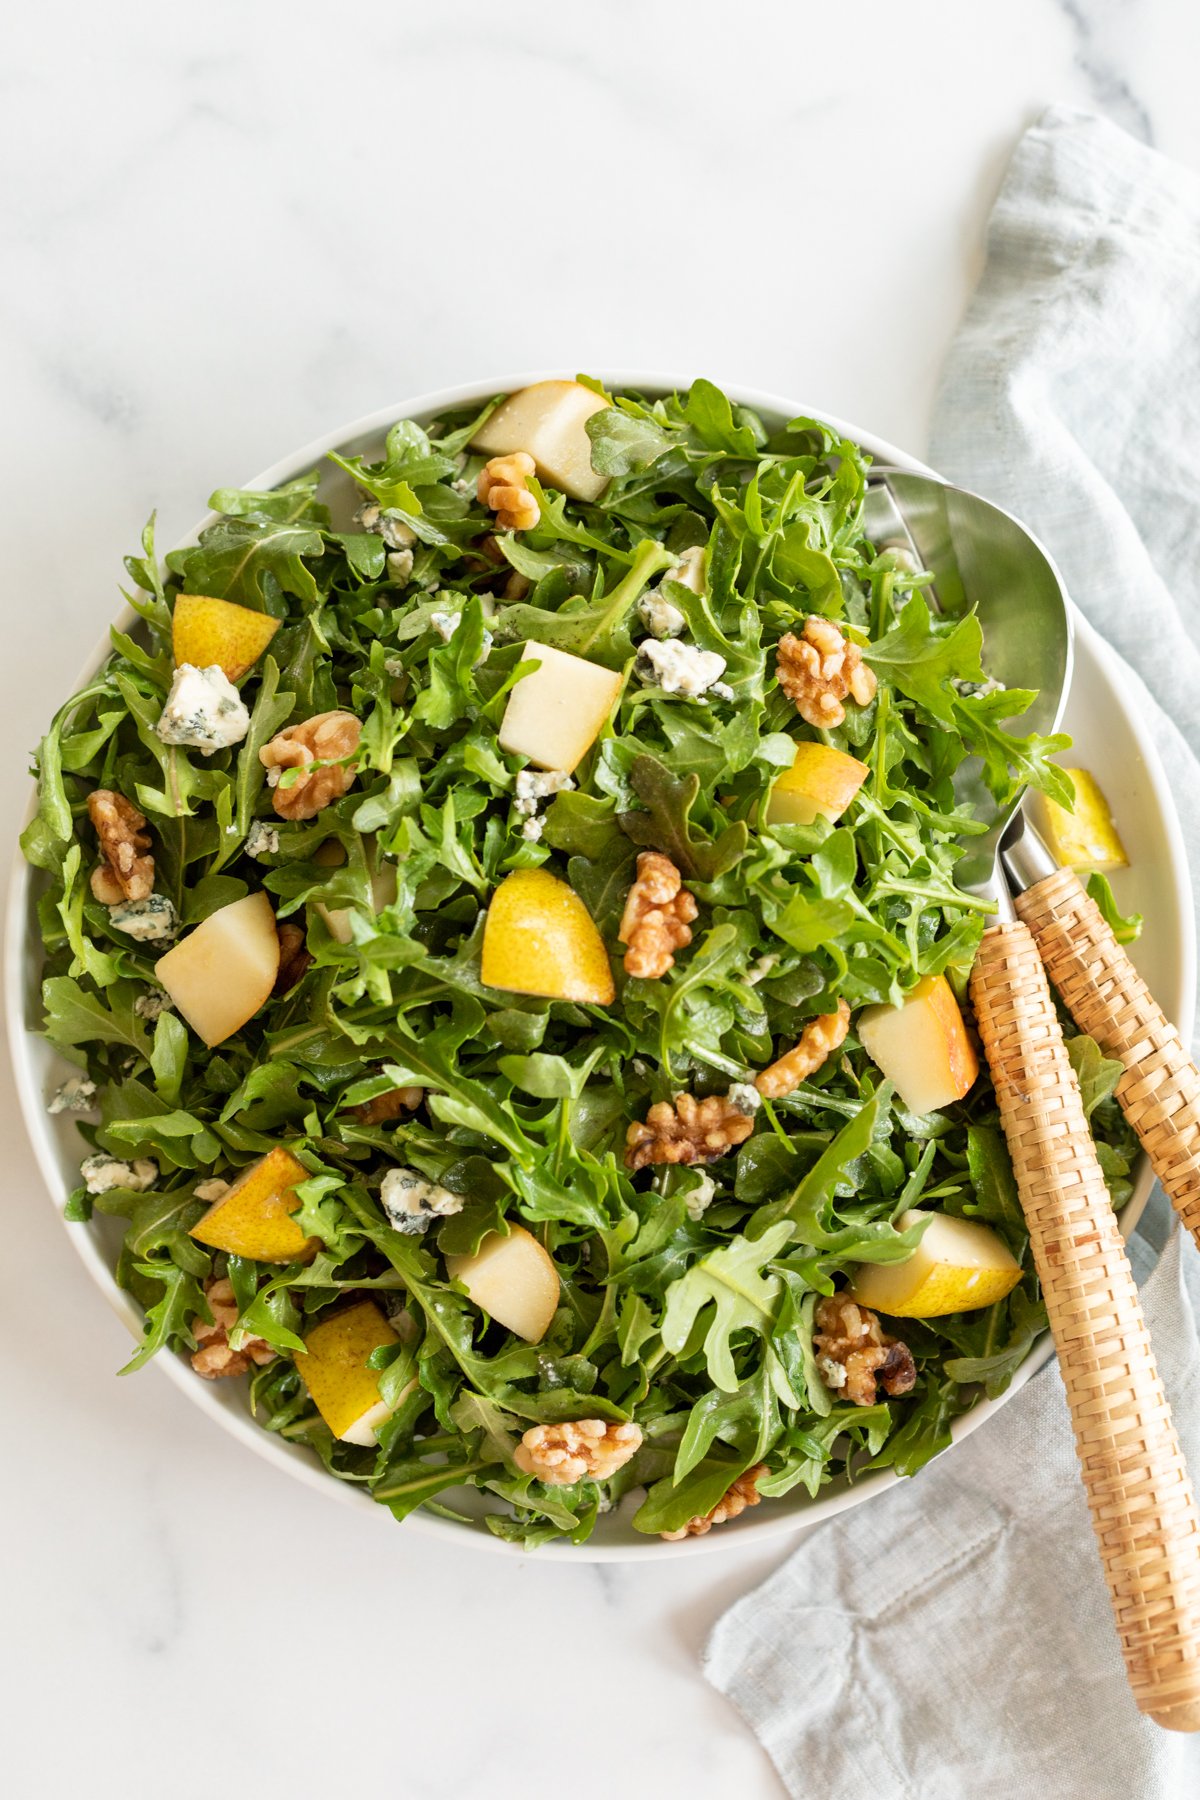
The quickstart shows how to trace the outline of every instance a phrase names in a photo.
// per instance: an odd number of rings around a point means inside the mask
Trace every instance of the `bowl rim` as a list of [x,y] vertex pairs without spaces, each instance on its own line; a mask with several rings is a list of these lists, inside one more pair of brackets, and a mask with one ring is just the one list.
[[[23,1122],[51,1202],[90,1275],[135,1339],[141,1336],[143,1317],[132,1297],[120,1288],[92,1233],[73,1230],[63,1216],[67,1195],[27,1043],[45,1041],[27,1028],[23,1014],[25,930],[32,873],[18,845],[8,889],[3,953],[8,1041]],[[811,1528],[869,1499],[903,1478],[884,1470],[788,1511],[748,1511],[727,1531],[667,1544],[655,1536],[626,1544],[548,1544],[537,1551],[540,1559],[562,1558],[572,1562],[645,1562],[753,1548]],[[545,368],[454,384],[372,410],[313,438],[242,484],[247,489],[273,488],[321,463],[329,451],[383,431],[400,418],[419,418],[503,394],[542,380],[564,378],[563,370]],[[278,1441],[244,1412],[219,1402],[210,1383],[198,1382],[182,1356],[158,1356],[152,1360],[202,1412],[268,1462],[321,1493],[375,1515],[381,1524],[394,1525],[386,1508],[329,1475],[317,1461]],[[1191,1040],[1195,1016],[1196,946],[1189,871],[1180,822],[1157,750],[1144,722],[1132,708],[1124,715],[1136,742],[1163,827],[1181,924],[1176,1023],[1186,1042]],[[875,462],[934,476],[931,466],[893,443],[825,409],[794,402],[777,393],[729,380],[719,383],[733,401],[770,415],[814,417],[867,450]],[[530,1552],[479,1527],[461,1525],[417,1510],[404,1521],[405,1528],[456,1546],[523,1558]],[[990,1419],[1051,1359],[1055,1349],[1048,1332],[1025,1360],[1002,1395],[983,1399],[951,1424],[952,1447]],[[608,388],[660,393],[686,389],[695,378],[666,372],[603,366],[588,373]],[[1121,666],[1115,653],[1069,600],[1075,634],[1110,677],[1120,678]],[[111,652],[110,626],[127,630],[139,617],[127,603],[109,622],[70,692],[77,691]],[[1145,1163],[1120,1220],[1127,1237],[1143,1211],[1155,1178]],[[173,548],[190,546],[216,515],[208,511]],[[37,810],[35,783],[24,819]]]

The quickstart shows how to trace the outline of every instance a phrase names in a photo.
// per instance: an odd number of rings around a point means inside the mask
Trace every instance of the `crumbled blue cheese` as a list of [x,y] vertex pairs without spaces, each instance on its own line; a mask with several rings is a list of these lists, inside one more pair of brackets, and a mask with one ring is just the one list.
[[847,1368],[829,1356],[818,1358],[817,1366],[823,1382],[829,1389],[838,1390],[845,1386],[847,1379]]
[[[432,630],[448,645],[460,626],[462,618],[462,610],[435,610],[430,614],[429,623]],[[476,666],[486,660],[494,641],[492,633],[485,629],[482,636],[482,648]]]
[[432,630],[441,638],[443,643],[448,644],[460,625],[462,616],[460,610],[450,611],[435,610],[430,616],[429,622]]
[[986,698],[996,693],[1005,691],[1005,684],[993,677],[978,684],[962,678],[953,678],[951,684],[962,697]]
[[543,800],[576,787],[573,779],[565,771],[524,769],[516,775],[514,809],[523,818],[522,835],[527,841],[536,842],[541,839],[545,820],[537,814],[538,805]]
[[395,681],[406,674],[405,666],[402,659],[397,656],[389,656],[384,659],[384,672]]
[[725,659],[715,653],[669,639],[662,642],[646,640],[639,647],[637,671],[643,681],[656,685],[668,693],[678,693],[697,698],[719,681],[726,667]]
[[153,1186],[159,1175],[158,1165],[152,1159],[137,1159],[130,1163],[103,1152],[98,1152],[85,1159],[79,1168],[87,1191],[91,1195],[100,1195],[113,1189],[123,1188],[143,1192]]
[[574,788],[575,784],[570,774],[562,770],[540,770],[525,769],[517,772],[515,784],[515,809],[520,815],[531,816],[536,813],[538,804],[542,800]]
[[744,1116],[753,1117],[761,1107],[762,1097],[752,1083],[734,1083],[729,1088],[727,1098],[730,1105]]
[[185,662],[177,668],[172,686],[156,726],[160,739],[167,744],[199,749],[206,757],[241,742],[249,730],[250,716],[236,689],[216,664],[201,669]]
[[682,610],[656,590],[652,590],[641,597],[637,604],[639,614],[648,631],[658,640],[678,637],[686,629],[686,619]]
[[152,989],[145,994],[138,996],[134,1002],[134,1011],[136,1015],[150,1022],[157,1021],[163,1012],[173,1010],[173,1002],[163,989]]
[[414,564],[414,555],[411,549],[404,548],[389,553],[387,557],[387,566],[389,577],[395,585],[401,588],[407,586],[412,576]]
[[47,1112],[53,1116],[65,1113],[80,1114],[93,1110],[96,1092],[96,1084],[80,1074],[71,1077],[59,1087],[47,1104]]
[[224,1198],[231,1188],[231,1183],[220,1178],[210,1178],[198,1183],[193,1190],[194,1196],[197,1200],[210,1204]]
[[354,515],[354,522],[360,525],[365,532],[381,536],[385,544],[390,550],[399,551],[410,549],[417,541],[416,533],[407,523],[391,512],[384,512],[377,501],[370,499],[362,504]]
[[264,820],[255,820],[251,825],[245,841],[245,853],[256,859],[277,854],[280,847],[279,831]]
[[716,1194],[716,1184],[712,1177],[702,1171],[698,1176],[698,1184],[686,1193],[685,1202],[688,1218],[693,1222],[699,1222],[710,1205]]
[[122,902],[108,910],[112,926],[139,942],[164,941],[175,937],[180,929],[180,920],[172,901],[165,895],[154,893],[142,899]]
[[390,1224],[397,1230],[409,1234],[423,1234],[432,1221],[461,1212],[465,1202],[463,1197],[405,1167],[391,1168],[384,1176],[381,1188],[381,1202]]

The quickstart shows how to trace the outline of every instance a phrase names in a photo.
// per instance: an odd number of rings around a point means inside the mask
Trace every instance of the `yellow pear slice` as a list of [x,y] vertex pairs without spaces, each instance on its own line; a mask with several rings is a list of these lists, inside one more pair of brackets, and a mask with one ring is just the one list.
[[591,443],[585,428],[587,419],[611,403],[582,384],[567,379],[538,382],[512,395],[497,408],[474,438],[472,447],[490,457],[523,450],[533,458],[541,481],[580,501],[595,501],[607,485],[607,477],[597,474],[592,466]]
[[168,993],[180,1013],[209,1047],[219,1044],[239,1030],[269,998],[278,972],[280,952],[273,910],[266,892],[256,891],[215,911],[161,958],[155,966],[155,978]]
[[916,1251],[903,1263],[884,1265],[862,1265],[856,1271],[851,1292],[855,1302],[900,1318],[927,1318],[987,1307],[1008,1295],[1021,1279],[1021,1268],[996,1232],[980,1222],[912,1209],[902,1214],[896,1224],[902,1231],[928,1217],[933,1217]]
[[623,686],[621,673],[556,648],[532,640],[525,643],[519,661],[537,661],[541,666],[520,679],[511,690],[498,735],[502,750],[525,757],[539,767],[571,773],[599,735]]
[[803,742],[797,744],[793,765],[779,775],[768,796],[764,813],[764,824],[811,825],[819,816],[836,823],[869,774],[868,766],[846,753],[824,744]]
[[921,1114],[939,1110],[964,1097],[978,1076],[978,1057],[967,1033],[955,995],[944,975],[923,977],[899,1007],[871,1006],[859,1014],[855,1027],[863,1047],[882,1072],[894,1084],[906,1109]]
[[559,1305],[560,1284],[557,1269],[541,1242],[521,1226],[513,1225],[508,1236],[494,1233],[485,1238],[474,1255],[451,1255],[446,1258],[447,1273],[466,1288],[469,1298],[490,1317],[530,1343],[541,1341]]
[[541,868],[513,871],[497,887],[487,913],[482,947],[481,980],[485,985],[507,991],[599,1005],[610,1005],[616,996],[610,961],[599,933],[579,896],[564,882]]
[[172,618],[172,640],[174,663],[178,667],[186,663],[200,669],[217,665],[230,681],[236,681],[247,672],[263,653],[278,629],[281,621],[267,615],[218,598],[195,595],[181,595],[176,598]]
[[[366,1448],[375,1445],[377,1429],[393,1411],[380,1397],[379,1372],[367,1366],[367,1359],[376,1348],[398,1342],[398,1336],[378,1306],[368,1299],[342,1309],[314,1325],[305,1337],[305,1354],[296,1357],[296,1368],[325,1423],[337,1439]],[[413,1391],[415,1379],[404,1392]]]
[[294,1192],[296,1184],[309,1179],[309,1171],[285,1148],[278,1146],[242,1172],[223,1197],[214,1202],[189,1233],[202,1244],[256,1261],[273,1262],[310,1261],[321,1247],[320,1240],[306,1235],[292,1216],[300,1203]]
[[1128,859],[1105,795],[1089,770],[1067,769],[1075,788],[1074,812],[1070,812],[1043,794],[1035,796],[1035,820],[1057,861],[1067,867],[1106,873],[1128,866]]

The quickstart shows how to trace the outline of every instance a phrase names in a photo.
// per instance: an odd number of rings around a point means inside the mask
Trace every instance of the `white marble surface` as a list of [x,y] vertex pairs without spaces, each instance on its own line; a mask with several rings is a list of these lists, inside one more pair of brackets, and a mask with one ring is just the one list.
[[[844,414],[920,451],[941,356],[981,262],[983,220],[1016,133],[1051,99],[1093,105],[1197,167],[1200,125],[1186,56],[1194,0],[861,0],[852,8],[779,0],[596,0],[590,5],[364,3],[341,13],[304,1],[212,0],[205,6],[40,1],[7,26],[0,75],[0,367],[7,757],[0,815],[7,843],[25,800],[19,763],[113,610],[121,557],[156,504],[164,543],[190,525],[214,484],[239,480],[332,423],[420,389],[525,364],[668,366],[776,389]],[[115,1381],[127,1342],[46,1205],[11,1096],[2,1101],[7,1266],[0,1323],[5,1425],[0,1530],[6,1567],[0,1677],[8,1719],[0,1749],[6,1790],[26,1800],[236,1791],[267,1800],[362,1787],[423,1800],[559,1791],[587,1800],[622,1788],[670,1796],[773,1796],[783,1791],[758,1747],[698,1673],[711,1621],[774,1560],[759,1553],[637,1570],[455,1555],[399,1529],[389,1533],[270,1471],[216,1432],[155,1374]]]

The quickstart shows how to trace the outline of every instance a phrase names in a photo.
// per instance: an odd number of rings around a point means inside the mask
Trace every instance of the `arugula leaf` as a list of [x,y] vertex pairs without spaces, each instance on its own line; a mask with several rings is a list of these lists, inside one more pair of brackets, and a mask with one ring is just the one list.
[[924,598],[915,592],[905,605],[896,624],[884,636],[865,648],[863,656],[875,673],[921,707],[947,729],[956,726],[956,696],[949,684],[955,679],[981,684],[985,679],[981,663],[982,631],[974,613],[947,624],[935,621]]
[[64,976],[50,977],[43,985],[43,1001],[46,1012],[46,1036],[61,1046],[76,1046],[90,1043],[122,1045],[149,1062],[150,1046],[144,1022],[133,1011],[139,991],[132,981],[118,981],[109,986],[104,996],[90,994],[74,979]]
[[759,419],[747,406],[733,406],[722,391],[704,378],[692,383],[684,410],[684,417],[707,449],[728,452],[736,457],[753,458],[766,440],[766,433]]
[[1112,1095],[1125,1072],[1123,1062],[1106,1057],[1094,1039],[1082,1033],[1067,1040],[1067,1052],[1079,1086],[1085,1115],[1090,1119],[1100,1105]]
[[700,779],[695,773],[677,779],[659,759],[644,755],[636,758],[628,775],[631,788],[647,809],[646,813],[626,812],[619,814],[620,827],[634,843],[657,849],[670,858],[684,875],[703,881],[714,881],[732,867],[746,852],[749,841],[748,828],[740,821],[724,828],[717,839],[693,835],[690,816],[700,794]]
[[498,630],[507,641],[528,638],[584,658],[617,666],[631,655],[631,646],[625,624],[642,592],[657,573],[673,565],[675,557],[651,538],[637,545],[629,568],[609,592],[590,605],[573,599],[554,613],[530,604],[518,603],[505,607],[498,617]]
[[315,607],[320,597],[315,578],[305,559],[320,558],[325,546],[321,531],[304,520],[311,489],[293,483],[294,493],[280,516],[257,514],[222,518],[201,532],[197,546],[168,554],[166,566],[183,580],[183,591],[219,598],[260,610],[267,610],[268,593],[279,590]]
[[1117,905],[1108,878],[1102,873],[1093,870],[1087,877],[1086,890],[1089,896],[1096,904],[1118,943],[1123,945],[1137,941],[1141,935],[1144,922],[1143,917],[1139,912],[1123,916]]
[[701,1315],[711,1305],[712,1311],[702,1343],[710,1375],[717,1388],[729,1392],[738,1386],[731,1343],[732,1334],[745,1328],[765,1336],[772,1326],[782,1284],[780,1278],[765,1269],[793,1234],[790,1222],[783,1221],[773,1225],[756,1240],[741,1237],[701,1259],[686,1275],[669,1286],[660,1330],[664,1347],[674,1355],[682,1351]]
[[652,419],[643,415],[632,415],[616,406],[593,413],[584,426],[592,445],[591,462],[597,474],[619,477],[642,472],[672,445],[672,436]]

